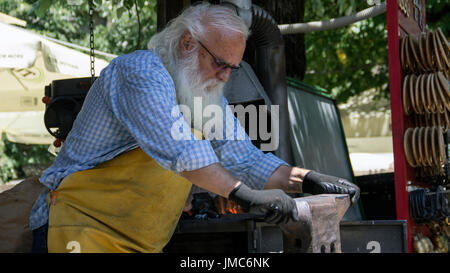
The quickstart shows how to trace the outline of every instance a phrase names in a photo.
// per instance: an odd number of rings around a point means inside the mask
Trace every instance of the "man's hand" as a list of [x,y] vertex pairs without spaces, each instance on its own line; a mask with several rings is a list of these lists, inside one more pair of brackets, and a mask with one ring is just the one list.
[[303,180],[302,187],[304,193],[319,194],[329,193],[330,194],[349,194],[353,204],[357,202],[360,195],[360,191],[359,187],[352,183],[344,179],[336,177],[326,175],[318,173],[314,171],[309,171],[305,176]]
[[265,214],[264,220],[268,223],[277,224],[286,223],[291,219],[298,222],[298,216],[297,207],[295,201],[281,190],[276,189],[268,190],[253,190],[241,183],[231,191],[228,198],[240,205],[245,212],[250,212],[258,211]]

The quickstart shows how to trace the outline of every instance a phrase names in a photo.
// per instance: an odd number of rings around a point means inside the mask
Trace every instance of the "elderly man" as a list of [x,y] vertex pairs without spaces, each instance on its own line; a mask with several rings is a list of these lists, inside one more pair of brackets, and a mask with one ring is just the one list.
[[[117,57],[102,72],[91,88],[71,131],[53,165],[44,172],[40,180],[49,190],[42,193],[31,210],[30,225],[34,232],[33,249],[37,251],[66,252],[160,252],[170,239],[183,209],[192,184],[237,202],[245,211],[257,211],[264,213],[266,222],[277,223],[299,220],[295,202],[285,192],[325,193],[349,193],[356,201],[360,190],[348,181],[291,166],[270,153],[265,154],[253,145],[234,115],[225,115],[225,129],[245,136],[244,140],[228,139],[208,139],[208,133],[191,124],[204,124],[195,122],[196,117],[183,116],[179,106],[183,105],[195,111],[192,100],[196,97],[202,98],[205,106],[218,104],[226,113],[231,111],[222,93],[222,88],[229,78],[231,70],[238,69],[244,53],[248,31],[243,21],[227,8],[208,4],[201,4],[189,8],[150,40],[148,49]],[[175,124],[182,119],[182,128],[188,128],[189,138],[178,139],[173,135],[180,130]]]

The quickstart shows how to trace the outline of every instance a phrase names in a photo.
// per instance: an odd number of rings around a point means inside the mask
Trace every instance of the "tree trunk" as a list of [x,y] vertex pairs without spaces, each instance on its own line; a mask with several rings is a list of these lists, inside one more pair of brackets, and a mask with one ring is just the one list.
[[[169,21],[180,15],[184,8],[185,8],[191,4],[191,0],[182,0],[184,1],[176,0],[157,0],[157,31],[161,31],[166,25]],[[195,2],[197,1],[192,1]]]

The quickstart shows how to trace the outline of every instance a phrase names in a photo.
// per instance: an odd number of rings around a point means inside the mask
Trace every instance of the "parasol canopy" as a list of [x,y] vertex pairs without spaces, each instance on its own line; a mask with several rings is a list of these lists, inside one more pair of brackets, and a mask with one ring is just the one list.
[[[44,95],[44,88],[54,80],[90,76],[90,56],[65,46],[56,43],[42,36],[25,29],[0,22],[0,34],[2,38],[0,44],[0,131],[5,133],[10,141],[29,144],[51,144],[54,139],[46,130],[43,117],[45,105],[41,100]],[[107,61],[96,58],[95,63],[95,74],[98,75],[102,69],[108,65]]]

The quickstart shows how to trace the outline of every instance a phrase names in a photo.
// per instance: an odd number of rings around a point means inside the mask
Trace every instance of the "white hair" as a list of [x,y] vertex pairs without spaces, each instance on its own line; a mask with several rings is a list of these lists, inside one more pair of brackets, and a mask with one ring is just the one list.
[[[148,49],[153,50],[160,56],[166,68],[171,75],[174,82],[177,95],[177,103],[188,107],[192,113],[190,117],[183,115],[187,123],[194,126],[194,128],[201,131],[203,126],[208,121],[202,118],[203,109],[210,105],[221,105],[222,100],[224,83],[217,79],[211,79],[204,81],[199,77],[199,65],[197,52],[199,48],[197,42],[181,57],[179,53],[180,40],[187,30],[195,40],[206,40],[208,32],[211,28],[219,30],[225,34],[242,34],[246,41],[249,34],[248,28],[242,19],[236,15],[234,11],[227,7],[216,5],[212,5],[206,2],[192,6],[183,11],[181,15],[169,22],[166,28],[152,37],[148,44]],[[203,104],[201,109],[195,109],[195,98],[202,98]]]
[[[177,17],[169,22],[167,26],[163,30],[152,37],[148,43],[148,49],[152,49],[160,56],[167,67],[172,67],[177,64],[178,59],[178,48],[183,34],[188,30],[194,39],[201,40],[206,38],[208,28],[211,27],[232,33],[239,33],[243,35],[246,41],[249,34],[249,29],[241,18],[237,16],[233,10],[227,7],[218,5],[212,5],[206,2],[201,2],[203,3],[191,6],[185,10]],[[199,45],[195,44],[188,54],[197,51]]]

